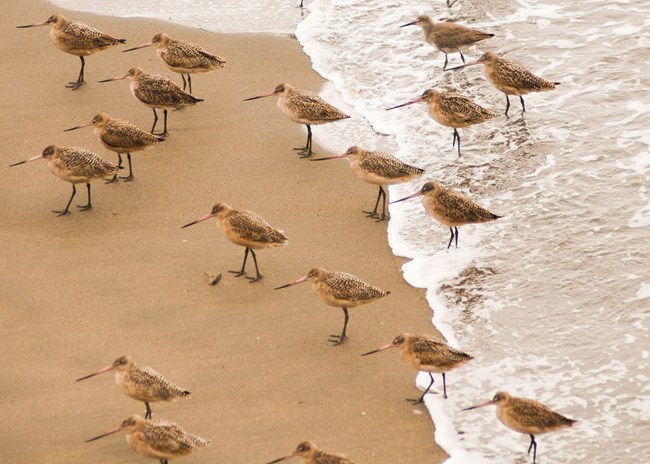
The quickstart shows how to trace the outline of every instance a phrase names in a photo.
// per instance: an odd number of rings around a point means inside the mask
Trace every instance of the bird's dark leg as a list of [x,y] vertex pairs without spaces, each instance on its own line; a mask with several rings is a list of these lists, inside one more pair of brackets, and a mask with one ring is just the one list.
[[375,206],[373,210],[371,211],[364,211],[364,213],[366,213],[368,217],[377,218],[378,216],[378,208],[379,202],[383,192],[383,190],[382,186],[379,186],[379,190]]
[[248,277],[246,278],[250,280],[250,283],[255,282],[263,278],[259,271],[255,253],[254,250],[250,249],[250,253],[252,256],[254,261],[256,273],[256,277]]
[[506,106],[505,116],[508,117],[508,113],[510,106],[509,96],[506,94],[507,105]]
[[304,148],[296,148],[302,156],[300,157],[305,158],[310,157],[312,154],[312,135],[311,126],[308,124],[306,125],[308,133],[306,145]]
[[163,109],[164,113],[164,130],[162,134],[159,134],[159,135],[164,137],[164,136],[168,135],[167,126],[167,119],[168,111],[167,109]]
[[184,73],[181,73],[181,75],[183,82],[183,91],[185,91],[187,86],[187,85]]
[[418,404],[423,402],[423,399],[425,396],[429,391],[434,382],[434,378],[432,374],[433,373],[429,373],[430,379],[430,383],[429,385],[421,396],[417,399],[406,399],[409,401],[413,402],[414,404]]
[[[111,179],[105,182],[106,183],[112,183],[116,182],[118,177],[116,173]],[[122,165],[122,158],[120,153],[118,153],[118,170]]]
[[448,7],[452,7],[456,2],[458,0],[454,0],[454,1],[450,3],[450,0],[447,0],[447,5]]
[[160,464],[168,464],[168,460],[166,459],[161,459],[160,462]]
[[81,66],[80,73],[79,73],[77,81],[68,82],[70,83],[65,87],[73,89],[74,90],[78,89],[81,85],[85,84],[84,75],[85,61],[83,56],[79,56],[79,57],[81,61]]
[[532,447],[534,455],[533,464],[535,464],[536,458],[536,451],[537,445],[535,440],[534,435],[530,434],[531,442],[528,451],[528,456]]
[[121,176],[119,177],[125,181],[130,181],[134,179],[134,177],[132,171],[132,164],[131,157],[130,153],[127,153],[127,157],[129,166],[129,175],[127,176]]
[[343,329],[340,335],[334,334],[330,335],[329,341],[333,343],[333,347],[339,345],[343,343],[347,340],[346,331],[347,326],[349,319],[348,309],[344,307],[342,309],[344,313],[344,324]]
[[60,216],[64,215],[69,214],[69,207],[76,193],[76,189],[75,184],[72,184],[72,194],[64,210],[62,211],[53,210],[53,212],[58,213],[57,215]]
[[445,61],[443,67],[443,71],[445,71],[448,63],[448,57],[447,53],[442,52],[445,54]]
[[464,65],[465,63],[465,59],[463,54],[459,49],[458,52],[460,55],[461,59],[463,63]]
[[453,139],[452,143],[452,147],[456,145],[456,140],[458,143],[457,149],[459,158],[460,158],[461,154],[461,150],[460,146],[461,146],[460,136],[456,128],[454,128]]
[[234,273],[236,277],[241,277],[239,276],[245,275],[245,267],[249,251],[250,251],[248,247],[246,247],[245,250],[245,254],[243,264],[241,270],[237,271],[234,271],[232,270],[228,272]]
[[443,384],[443,388],[444,398],[447,399],[446,386],[446,377],[444,371],[442,374]]
[[152,417],[152,411],[148,402],[145,401],[146,410],[145,415],[145,419],[151,419]]
[[151,130],[151,134],[154,134],[154,131],[158,121],[158,116],[155,108],[152,108],[154,115],[154,120],[153,125]]
[[382,212],[381,217],[376,221],[381,221],[388,217],[386,214],[386,206],[387,196],[386,191],[382,188],[384,187],[380,186],[380,192],[383,196],[382,207]]
[[88,201],[86,205],[77,205],[77,206],[81,211],[85,211],[90,209],[92,208],[91,201],[91,193],[90,182],[86,183],[87,187],[88,199]]
[[192,94],[192,87],[191,80],[191,76],[188,72],[187,76],[189,91],[190,94]]
[[526,109],[525,111],[525,106],[523,96],[519,95],[522,106],[522,113],[525,113]]
[[452,227],[450,227],[451,236],[449,241],[448,243],[447,250],[449,249],[453,241],[455,236],[454,231]]
[[459,234],[458,229],[457,227],[454,227],[455,233],[455,247],[458,248],[458,238]]

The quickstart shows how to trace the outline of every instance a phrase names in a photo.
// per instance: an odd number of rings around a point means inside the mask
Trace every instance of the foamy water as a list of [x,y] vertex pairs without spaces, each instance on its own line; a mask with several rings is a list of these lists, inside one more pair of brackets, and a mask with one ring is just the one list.
[[[445,251],[450,232],[426,215],[418,199],[392,205],[387,237],[395,253],[412,259],[403,267],[406,281],[426,290],[434,324],[450,343],[472,353],[477,359],[447,375],[449,400],[430,394],[425,400],[436,426],[436,440],[450,455],[450,463],[530,462],[525,453],[530,439],[498,424],[492,408],[458,412],[464,407],[491,398],[497,390],[537,399],[579,422],[571,429],[538,437],[538,462],[650,462],[650,388],[648,380],[650,292],[650,203],[649,182],[650,102],[647,85],[650,68],[650,7],[645,0],[460,1],[449,11],[442,1],[316,0],[308,4],[309,14],[304,21],[294,1],[242,2],[163,1],[149,11],[146,2],[113,2],[56,0],[63,7],[123,16],[148,16],[221,32],[290,32],[294,30],[316,70],[334,84],[323,91],[329,102],[341,97],[357,116],[347,122],[314,128],[315,138],[337,152],[353,145],[390,150],[404,160],[427,169],[426,177],[463,191],[504,218],[492,223],[460,227],[460,248]],[[526,96],[527,111],[522,118],[517,97],[511,99],[510,115],[460,131],[464,155],[459,159],[451,145],[452,130],[433,123],[420,104],[387,112],[383,109],[416,98],[425,88],[454,89],[503,114],[506,98],[487,83],[479,66],[451,73],[442,72],[443,55],[424,43],[419,27],[398,28],[424,12],[437,19],[448,17],[497,35],[466,53],[467,59],[475,59],[485,50],[497,51],[549,80],[563,82],[555,91]],[[393,199],[419,189],[422,181],[390,189]],[[426,388],[428,376],[420,375],[418,385]],[[450,55],[450,65],[460,64],[457,55]],[[439,375],[432,390],[440,391]]]

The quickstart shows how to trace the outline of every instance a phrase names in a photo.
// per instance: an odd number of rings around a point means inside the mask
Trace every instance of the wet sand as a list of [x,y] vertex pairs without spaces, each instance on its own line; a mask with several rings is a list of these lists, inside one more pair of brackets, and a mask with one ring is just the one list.
[[[193,392],[191,399],[152,405],[155,419],[170,419],[189,431],[212,440],[212,444],[184,460],[189,462],[261,463],[285,454],[307,437],[325,449],[342,452],[358,463],[441,462],[445,454],[435,445],[429,416],[422,405],[414,407],[403,399],[419,395],[414,385],[415,372],[394,351],[363,359],[360,354],[385,343],[402,331],[431,333],[430,312],[422,290],[409,287],[400,276],[401,260],[393,256],[386,242],[386,224],[366,219],[361,211],[374,204],[377,189],[354,179],[346,162],[314,163],[300,159],[291,148],[305,143],[305,129],[283,117],[272,98],[243,103],[244,98],[270,92],[281,81],[316,91],[323,84],[294,38],[263,35],[218,35],[151,20],[109,18],[57,10],[42,1],[2,2],[3,116],[1,120],[0,183],[3,213],[1,265],[3,380],[0,384],[5,421],[0,447],[7,462],[145,462],[125,445],[123,434],[87,444],[83,441],[109,429],[133,412],[144,416],[144,405],[121,394],[110,373],[75,384],[74,379],[103,367],[125,353]],[[48,145],[83,146],[114,162],[118,157],[98,144],[91,128],[66,133],[62,130],[87,122],[100,111],[150,129],[153,112],[131,96],[126,80],[101,84],[96,81],[125,73],[132,65],[182,81],[162,65],[152,48],[124,54],[121,50],[144,43],[161,31],[197,43],[227,60],[225,69],[192,78],[194,95],[205,100],[195,107],[169,113],[169,139],[152,150],[133,154],[135,181],[105,185],[97,181],[92,188],[93,209],[59,218],[49,210],[64,208],[72,187],[51,174],[44,160],[11,168],[7,165],[39,154]],[[253,284],[226,272],[240,267],[244,249],[227,242],[211,221],[181,230],[181,226],[208,212],[216,201],[255,211],[289,236],[290,246],[256,253],[264,280]],[[343,312],[318,301],[308,284],[273,292],[273,288],[298,278],[315,266],[350,272],[393,294],[372,304],[350,310],[349,341],[340,347],[329,346],[328,335],[342,330]],[[55,49],[47,28],[15,29],[17,25],[41,22],[56,11],[128,41],[125,45],[86,58],[86,85],[74,92],[63,86],[79,72],[79,59]],[[86,203],[86,188],[81,184],[72,205]],[[208,286],[205,274],[224,274],[218,285]],[[356,141],[340,141],[342,151]]]

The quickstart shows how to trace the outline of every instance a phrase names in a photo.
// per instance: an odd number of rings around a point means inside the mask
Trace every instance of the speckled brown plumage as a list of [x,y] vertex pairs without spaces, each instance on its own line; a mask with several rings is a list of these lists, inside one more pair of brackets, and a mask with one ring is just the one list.
[[443,68],[444,71],[448,63],[448,53],[458,52],[465,63],[464,57],[461,50],[470,46],[480,41],[488,39],[495,35],[474,29],[469,28],[453,22],[435,22],[427,15],[421,15],[415,21],[405,24],[401,27],[416,25],[421,27],[423,31],[425,41],[445,54],[445,62]]
[[56,47],[65,52],[74,55],[79,56],[81,60],[81,70],[77,81],[70,82],[69,88],[75,89],[85,84],[84,77],[84,72],[85,62],[83,56],[87,56],[110,47],[127,42],[123,39],[113,37],[83,23],[71,21],[68,21],[62,14],[54,14],[44,22],[36,24],[24,26],[18,26],[22,28],[47,25],[51,25],[50,35]]
[[274,460],[267,464],[273,464],[298,455],[300,458],[301,464],[354,464],[352,461],[343,456],[327,452],[320,450],[311,440],[307,440],[300,443],[294,451],[288,455]]
[[465,409],[462,411],[469,410],[494,404],[496,405],[496,415],[499,421],[512,430],[521,433],[530,435],[531,441],[528,450],[528,454],[533,447],[534,449],[534,463],[536,460],[536,454],[537,446],[534,435],[555,431],[572,426],[576,421],[553,411],[547,406],[535,400],[524,398],[514,397],[506,392],[500,391],[495,394],[492,400]]
[[446,387],[446,372],[461,366],[473,359],[473,356],[452,347],[443,341],[434,337],[423,335],[414,335],[407,333],[402,333],[394,338],[391,343],[371,352],[365,353],[365,355],[371,354],[391,348],[399,348],[402,359],[415,369],[428,372],[430,377],[430,383],[428,387],[419,399],[415,400],[416,403],[422,402],[424,397],[428,392],[434,382],[432,373],[441,373],[443,378],[443,387],[444,397],[447,398]]
[[126,440],[129,447],[140,454],[148,458],[158,459],[164,464],[170,459],[187,455],[200,448],[207,446],[210,441],[193,434],[187,432],[175,423],[167,421],[152,422],[137,415],[132,415],[123,420],[121,425],[101,435],[86,441],[92,441],[122,430],[126,431]]

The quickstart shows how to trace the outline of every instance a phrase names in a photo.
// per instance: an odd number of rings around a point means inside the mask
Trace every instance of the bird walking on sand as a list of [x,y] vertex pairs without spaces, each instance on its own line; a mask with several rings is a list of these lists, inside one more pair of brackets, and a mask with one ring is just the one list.
[[122,391],[128,396],[132,398],[145,403],[146,408],[145,419],[151,419],[152,413],[149,403],[163,401],[167,402],[190,396],[190,392],[172,383],[161,374],[149,367],[136,364],[130,356],[121,356],[115,360],[112,364],[103,368],[98,371],[78,379],[76,381],[84,380],[99,374],[115,370],[115,381]]
[[434,382],[433,373],[442,373],[444,398],[447,399],[446,384],[446,372],[456,368],[472,360],[473,356],[451,347],[443,341],[433,337],[422,335],[413,335],[404,333],[395,337],[392,342],[375,350],[363,354],[362,356],[368,355],[392,348],[399,348],[403,361],[411,365],[414,369],[427,372],[430,377],[430,384],[418,399],[408,399],[416,404],[422,403],[425,396],[429,391]]
[[556,86],[561,84],[558,82],[551,82],[535,75],[516,62],[504,59],[492,52],[486,52],[476,61],[464,64],[464,65],[448,69],[448,71],[475,65],[484,65],[484,72],[486,77],[495,88],[505,94],[507,102],[505,114],[507,117],[510,106],[509,95],[518,95],[520,99],[522,107],[522,114],[525,110],[523,95],[533,92],[538,92],[554,90]]
[[168,134],[167,127],[167,116],[168,108],[178,109],[204,101],[185,92],[168,78],[164,76],[155,74],[147,74],[141,68],[135,67],[130,69],[126,74],[99,81],[101,83],[130,78],[130,88],[134,97],[153,110],[154,116],[154,120],[151,132],[153,135],[158,119],[156,109],[163,109],[164,113],[164,131],[160,135],[164,136]]
[[461,95],[455,92],[440,92],[434,89],[427,89],[420,97],[402,104],[386,109],[391,110],[424,101],[427,105],[427,111],[430,117],[435,121],[440,124],[454,129],[453,136],[452,147],[458,142],[457,150],[459,158],[461,155],[461,143],[460,136],[457,129],[462,128],[481,123],[499,116],[498,114],[490,110],[484,108],[474,102],[469,98]]
[[272,248],[287,245],[288,241],[283,232],[270,226],[262,217],[251,211],[235,209],[224,203],[216,203],[209,213],[192,222],[181,227],[184,228],[204,221],[214,217],[221,232],[234,244],[246,247],[242,268],[238,271],[229,271],[238,277],[244,275],[246,262],[249,252],[253,257],[256,273],[255,277],[247,277],[252,283],[262,279],[258,266],[255,253],[255,249]]
[[458,227],[467,224],[488,222],[503,217],[492,213],[464,195],[433,181],[427,181],[420,190],[413,194],[395,201],[391,202],[391,204],[403,201],[418,196],[423,196],[423,205],[428,214],[441,223],[449,227],[451,232],[451,236],[447,248],[449,249],[455,237],[455,244],[458,248]]
[[535,440],[535,435],[570,427],[577,421],[565,417],[555,412],[545,405],[535,400],[523,398],[513,397],[507,392],[500,391],[495,394],[492,400],[463,409],[465,411],[490,405],[496,405],[496,415],[499,421],[507,427],[519,433],[528,434],[531,440],[528,450],[528,456],[532,447],[534,455],[533,463],[536,463],[536,456],[537,444]]
[[271,461],[266,464],[274,464],[295,456],[299,456],[302,464],[355,464],[345,457],[320,450],[312,441],[307,440],[302,442],[301,442],[293,452],[283,457]]
[[334,334],[330,335],[329,341],[335,346],[341,344],[347,340],[346,330],[349,318],[348,308],[354,307],[374,301],[392,293],[370,285],[355,276],[345,272],[333,272],[320,268],[314,268],[309,271],[307,275],[291,283],[275,288],[277,290],[301,283],[310,281],[317,296],[328,305],[341,308],[344,313],[344,326],[340,335]]
[[248,101],[275,95],[278,96],[277,105],[285,115],[293,122],[306,125],[308,133],[307,140],[305,147],[294,148],[304,157],[308,157],[312,155],[312,136],[311,125],[316,125],[328,123],[350,118],[351,117],[326,102],[314,93],[309,91],[296,89],[287,83],[283,83],[278,85],[272,93],[253,97],[243,100]]
[[[445,54],[445,61],[443,67],[445,71],[448,63],[448,53],[458,52],[464,64],[465,59],[461,50],[471,46],[480,41],[488,39],[495,35],[474,29],[469,28],[453,22],[435,22],[427,15],[419,15],[416,20],[400,26],[400,28],[415,25],[420,26],[423,31],[425,41]],[[448,1],[446,6],[451,6]]]
[[159,460],[161,464],[168,464],[169,460],[190,454],[199,448],[207,446],[210,441],[193,434],[188,433],[175,423],[167,421],[152,422],[137,415],[131,415],[122,421],[120,425],[100,435],[85,441],[88,443],[123,430],[127,433],[126,440],[129,447],[145,457]]
[[[191,73],[203,73],[222,68],[226,62],[223,58],[208,52],[199,46],[186,41],[172,38],[164,33],[157,33],[150,42],[122,51],[127,52],[151,46],[157,46],[157,53],[159,57],[168,68],[172,71],[181,74],[183,82],[183,91],[189,86],[189,93],[192,94]],[[184,75],[187,74],[187,82]]]
[[[129,175],[119,177],[126,181],[130,181],[134,179],[132,168],[131,153],[151,148],[155,144],[164,141],[164,138],[149,133],[126,121],[111,117],[105,113],[98,113],[89,123],[67,129],[64,131],[70,131],[90,126],[94,126],[94,132],[96,137],[105,148],[118,153],[118,167],[122,167],[122,154],[126,153],[129,165]],[[108,183],[116,181],[118,175],[115,175]]]
[[[365,150],[357,146],[352,146],[345,153],[336,156],[312,159],[316,161],[336,159],[347,157],[350,161],[352,170],[355,176],[363,181],[374,185],[378,185],[379,190],[375,206],[372,211],[364,211],[368,217],[375,218],[379,221],[383,220],[387,217],[386,212],[386,206],[387,186],[397,184],[404,183],[422,175],[424,173],[424,169],[412,166],[387,153]],[[378,211],[379,202],[383,199],[381,216]]]
[[66,53],[79,56],[81,62],[81,66],[77,81],[70,82],[66,87],[76,90],[85,83],[84,76],[85,61],[84,57],[116,45],[125,43],[126,39],[121,39],[115,38],[83,23],[70,21],[60,14],[54,14],[43,22],[29,25],[17,26],[19,28],[27,28],[31,27],[51,25],[50,35],[56,47]]
[[92,208],[90,182],[96,179],[104,179],[115,176],[120,168],[116,165],[100,157],[88,150],[78,147],[66,148],[50,145],[44,149],[41,154],[20,162],[15,163],[9,166],[15,166],[40,159],[46,159],[52,173],[61,179],[72,184],[72,194],[64,210],[52,210],[60,216],[69,214],[69,207],[76,193],[76,183],[87,183],[88,201],[86,205],[77,205],[82,212]]

